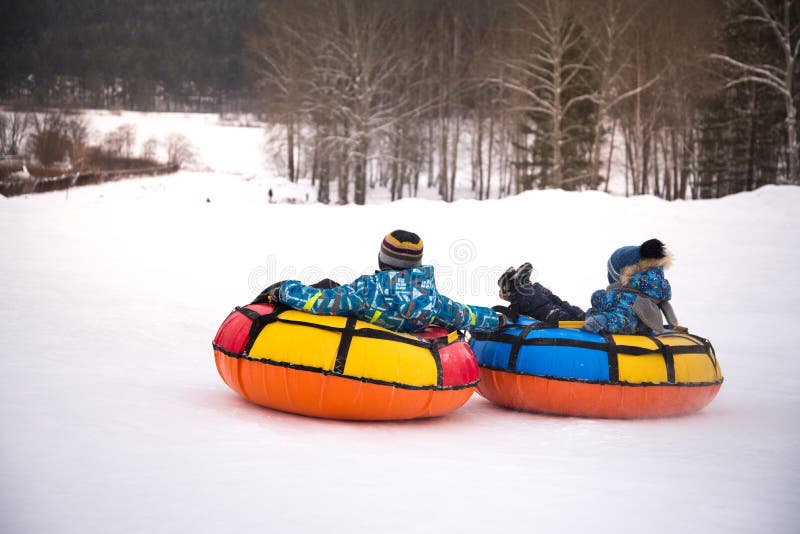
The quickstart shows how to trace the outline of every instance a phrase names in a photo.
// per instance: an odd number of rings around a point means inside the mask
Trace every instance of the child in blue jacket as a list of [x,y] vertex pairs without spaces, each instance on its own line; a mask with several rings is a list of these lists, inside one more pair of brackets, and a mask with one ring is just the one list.
[[487,332],[495,331],[505,324],[505,317],[489,308],[462,304],[452,300],[437,291],[433,267],[421,265],[423,242],[417,234],[403,230],[394,230],[383,239],[378,257],[379,269],[375,274],[361,276],[350,284],[332,287],[330,283],[318,287],[308,286],[293,279],[273,285],[265,291],[273,302],[277,300],[295,309],[321,315],[355,316],[360,319],[394,331],[405,332],[418,332],[430,325],[440,326],[450,330],[465,329]]
[[591,298],[592,307],[586,312],[585,330],[592,332],[625,333],[660,333],[664,331],[662,319],[662,313],[670,327],[677,327],[678,321],[669,301],[672,295],[670,285],[663,271],[671,265],[672,256],[659,239],[651,239],[639,246],[628,246],[617,249],[610,257],[607,264],[608,279],[610,284],[607,289],[594,292]]
[[581,309],[562,300],[538,283],[531,284],[529,278],[532,268],[528,262],[516,269],[510,268],[498,281],[501,297],[510,302],[513,310],[541,321],[551,322],[586,319],[582,329],[596,333],[660,333],[664,331],[661,317],[663,312],[668,325],[676,327],[679,323],[670,304],[671,288],[663,272],[671,263],[671,256],[662,242],[653,238],[638,246],[628,246],[617,249],[608,260],[607,266],[609,285],[607,289],[594,292],[591,298],[592,307],[584,313]]

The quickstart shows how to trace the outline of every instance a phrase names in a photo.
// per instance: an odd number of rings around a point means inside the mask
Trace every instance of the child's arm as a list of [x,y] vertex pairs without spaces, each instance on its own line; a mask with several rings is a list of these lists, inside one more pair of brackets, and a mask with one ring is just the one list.
[[665,301],[660,304],[661,310],[664,314],[668,326],[676,327],[680,324],[672,307],[669,301]]
[[633,304],[633,311],[641,322],[654,331],[660,334],[664,332],[662,321],[662,310],[656,302],[647,297],[637,296]]
[[366,305],[352,285],[344,285],[337,287],[323,290],[305,285],[295,280],[290,280],[283,283],[280,290],[279,300],[295,309],[319,315],[329,315],[348,316],[357,315]]
[[471,306],[459,303],[442,295],[438,295],[438,305],[434,311],[435,315],[433,323],[443,327],[450,331],[460,329],[467,329],[475,331],[491,332],[497,330],[500,326],[500,320],[496,312],[489,308],[478,306]]
[[595,312],[590,309],[587,313],[583,329],[592,332],[597,333],[601,332],[613,334],[632,334],[636,332],[635,316],[619,312]]

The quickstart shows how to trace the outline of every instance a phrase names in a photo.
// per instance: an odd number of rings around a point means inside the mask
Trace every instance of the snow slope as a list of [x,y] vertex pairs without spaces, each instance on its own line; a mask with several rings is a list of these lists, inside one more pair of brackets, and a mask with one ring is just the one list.
[[[278,124],[265,123],[249,116],[222,117],[216,114],[200,113],[164,113],[94,110],[81,110],[82,116],[88,126],[91,144],[103,144],[106,135],[121,127],[132,127],[135,133],[134,154],[141,154],[146,143],[154,140],[156,144],[155,157],[163,161],[167,159],[166,145],[171,134],[180,134],[188,140],[196,156],[195,160],[184,167],[194,170],[230,174],[273,181],[275,177],[287,178],[285,127]],[[310,168],[309,139],[302,138],[297,142],[295,166],[302,178],[299,184],[282,183],[280,191],[274,191],[276,200],[291,198],[300,202],[315,202],[317,195],[316,189],[310,182]],[[477,194],[471,189],[472,129],[465,124],[461,133],[458,153],[455,198],[474,198]],[[610,190],[620,194],[625,193],[624,164],[621,149],[614,152]],[[367,203],[388,202],[391,194],[387,187],[376,186],[367,188]],[[418,198],[439,199],[436,187],[427,188],[427,169],[422,169]],[[495,155],[489,197],[499,198],[500,158]],[[338,198],[335,184],[331,184],[330,197],[335,202]],[[354,188],[352,184],[349,189],[349,200],[353,202]]]
[[[4,348],[0,390],[0,529],[1,533],[266,532],[797,532],[800,504],[798,432],[800,368],[794,328],[800,322],[799,221],[800,188],[772,187],[713,201],[667,203],[651,197],[625,199],[597,193],[533,192],[503,200],[446,204],[418,200],[363,206],[267,204],[264,190],[271,182],[228,175],[186,172],[173,176],[143,179],[0,201],[0,343]],[[675,251],[676,262],[670,274],[680,321],[714,342],[726,380],[716,401],[697,415],[664,420],[620,421],[554,417],[499,409],[476,395],[460,410],[444,418],[402,423],[356,423],[318,420],[276,412],[249,404],[226,387],[215,370],[210,341],[232,306],[247,302],[268,282],[286,277],[348,279],[374,268],[380,238],[396,226],[418,231],[425,239],[427,260],[435,264],[440,287],[451,296],[478,304],[497,304],[495,278],[509,265],[532,261],[539,281],[584,307],[592,290],[605,286],[605,260],[615,247],[659,236]]]

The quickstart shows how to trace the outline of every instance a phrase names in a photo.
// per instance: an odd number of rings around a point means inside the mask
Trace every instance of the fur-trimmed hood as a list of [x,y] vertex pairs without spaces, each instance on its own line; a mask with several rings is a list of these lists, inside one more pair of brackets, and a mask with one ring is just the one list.
[[665,270],[672,266],[673,256],[671,252],[664,250],[665,255],[661,258],[642,258],[636,264],[628,265],[621,270],[619,282],[622,285],[628,285],[632,277],[636,274],[647,270],[653,267],[663,267]]
[[609,283],[626,285],[632,276],[653,267],[667,267],[671,264],[672,256],[661,241],[657,239],[650,239],[638,246],[626,246],[619,248],[612,253],[607,262],[607,273]]

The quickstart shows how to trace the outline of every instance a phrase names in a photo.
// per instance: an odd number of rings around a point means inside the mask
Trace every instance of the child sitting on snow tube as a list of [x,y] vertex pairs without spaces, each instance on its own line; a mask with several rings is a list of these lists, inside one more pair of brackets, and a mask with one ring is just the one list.
[[374,274],[361,276],[352,283],[340,286],[327,280],[327,284],[306,285],[294,280],[280,282],[264,290],[254,302],[279,302],[301,311],[319,315],[353,316],[389,330],[412,333],[422,331],[430,325],[442,326],[449,331],[464,329],[483,332],[493,332],[503,327],[507,321],[503,315],[489,308],[462,304],[440,294],[436,287],[433,267],[421,265],[423,242],[417,234],[402,230],[395,230],[383,238],[378,257],[380,270]]
[[541,321],[552,322],[571,320],[585,320],[583,329],[590,332],[629,334],[658,332],[664,332],[661,316],[663,312],[669,326],[677,328],[678,322],[670,303],[671,295],[670,285],[664,274],[664,269],[670,266],[672,257],[659,239],[651,239],[639,246],[628,246],[617,249],[608,260],[607,266],[609,285],[606,290],[595,291],[591,298],[592,307],[585,312],[562,300],[538,283],[531,284],[529,278],[533,268],[528,262],[516,269],[510,268],[499,278],[500,297],[511,303],[510,309]]

